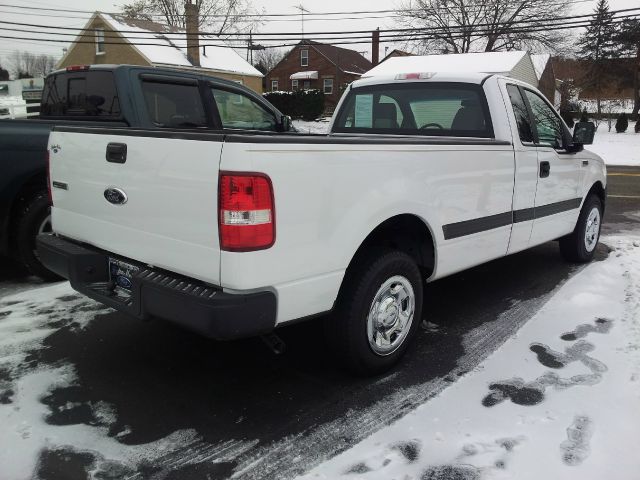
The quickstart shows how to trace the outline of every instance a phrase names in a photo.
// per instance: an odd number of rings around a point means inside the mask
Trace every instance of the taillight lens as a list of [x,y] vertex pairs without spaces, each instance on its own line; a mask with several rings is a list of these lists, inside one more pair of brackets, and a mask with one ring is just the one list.
[[275,243],[275,209],[272,183],[267,175],[256,173],[248,173],[228,172],[220,174],[219,191],[219,220],[220,246],[222,250],[231,251],[250,251],[270,248]]
[[46,177],[47,185],[47,191],[49,203],[52,205],[52,188],[51,183],[50,162],[50,153],[47,149],[46,156],[46,157],[47,179]]

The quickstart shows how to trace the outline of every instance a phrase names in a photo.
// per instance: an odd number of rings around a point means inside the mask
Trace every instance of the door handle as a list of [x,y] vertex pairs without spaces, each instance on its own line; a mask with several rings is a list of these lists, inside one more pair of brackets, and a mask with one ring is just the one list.
[[126,162],[127,152],[127,145],[123,143],[108,143],[106,150],[106,159],[108,162],[115,163],[123,164]]
[[540,162],[540,170],[539,174],[540,178],[545,178],[549,177],[550,173],[550,163],[547,161],[544,161]]

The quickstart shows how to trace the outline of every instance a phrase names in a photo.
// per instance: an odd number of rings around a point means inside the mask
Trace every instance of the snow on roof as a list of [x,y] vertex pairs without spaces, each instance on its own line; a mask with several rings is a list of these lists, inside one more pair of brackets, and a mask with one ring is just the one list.
[[[187,57],[187,48],[186,34],[185,30],[168,27],[152,22],[139,21],[120,16],[100,13],[100,17],[111,27],[132,43],[153,64],[164,65],[193,66]],[[200,35],[200,67],[204,69],[210,69],[215,71],[262,77],[261,73],[245,60],[234,49],[224,46],[213,46],[214,43],[220,45],[224,43],[219,37],[210,35]],[[143,45],[139,43],[153,43],[156,45]],[[142,29],[141,25],[150,27]]]
[[511,51],[509,52],[491,52],[456,54],[394,57],[389,58],[364,74],[363,77],[403,73],[426,72],[441,72],[460,73],[471,72],[494,73],[509,73],[521,60],[528,53],[524,51]]
[[531,59],[538,79],[539,81],[551,57],[551,54],[537,54],[531,55]]

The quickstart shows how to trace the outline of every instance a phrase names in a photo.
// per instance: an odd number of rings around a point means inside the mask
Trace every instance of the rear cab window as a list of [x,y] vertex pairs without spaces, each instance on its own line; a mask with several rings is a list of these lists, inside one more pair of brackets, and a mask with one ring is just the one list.
[[62,72],[48,76],[45,83],[40,113],[41,117],[60,117],[80,119],[90,117],[97,117],[103,120],[117,120],[121,118],[120,102],[116,88],[114,76],[111,71],[85,70],[87,71]]
[[493,131],[485,95],[480,85],[460,83],[425,83],[385,84],[361,87],[352,89],[345,100],[334,126],[333,132],[342,133],[371,133],[405,135],[478,137],[487,138],[493,137]]

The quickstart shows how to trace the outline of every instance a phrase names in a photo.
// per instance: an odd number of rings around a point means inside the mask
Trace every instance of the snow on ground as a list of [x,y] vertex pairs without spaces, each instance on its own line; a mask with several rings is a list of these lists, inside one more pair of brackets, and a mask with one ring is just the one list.
[[611,237],[604,240],[613,250],[606,260],[592,264],[569,280],[533,318],[489,358],[438,396],[390,426],[378,431],[351,449],[319,466],[299,479],[420,480],[532,479],[636,480],[640,469],[640,459],[637,454],[640,438],[640,329],[640,240],[627,237]]
[[[78,294],[65,282],[0,298],[0,480],[18,480],[35,478],[39,459],[49,456],[80,455],[86,451],[97,456],[92,467],[92,478],[112,479],[130,477],[140,465],[151,464],[160,471],[171,468],[177,464],[199,463],[211,457],[231,458],[253,447],[256,442],[244,442],[231,439],[218,445],[210,445],[202,441],[193,429],[175,431],[162,439],[142,445],[126,445],[118,440],[127,433],[127,426],[121,431],[112,431],[116,416],[112,406],[103,401],[86,405],[70,402],[60,406],[51,397],[51,392],[60,387],[72,387],[78,383],[73,367],[67,364],[43,367],[38,365],[39,352],[46,352],[45,338],[62,329],[83,329],[97,315],[111,310]],[[94,419],[91,425],[81,424],[61,425],[51,420],[53,414],[76,411],[83,408],[89,408]]]
[[622,133],[616,133],[615,128],[615,121],[610,133],[608,130],[608,126],[606,122],[601,122],[598,128],[592,145],[586,146],[587,149],[601,156],[608,165],[640,166],[640,133],[634,133],[635,122],[629,122],[629,126],[626,132]]
[[326,117],[316,121],[293,120],[293,124],[296,129],[301,133],[321,134],[325,134],[329,132],[330,118]]

